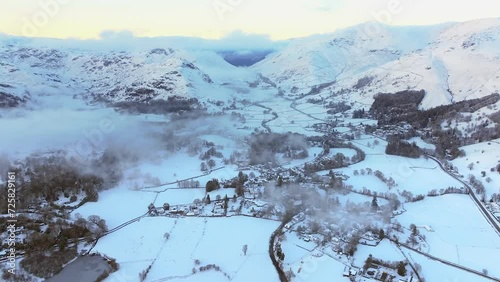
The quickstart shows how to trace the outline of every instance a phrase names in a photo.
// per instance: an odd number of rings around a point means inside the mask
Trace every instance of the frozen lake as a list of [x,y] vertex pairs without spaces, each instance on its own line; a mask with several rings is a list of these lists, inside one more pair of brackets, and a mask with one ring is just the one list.
[[78,258],[63,268],[64,269],[53,277],[46,280],[48,282],[65,282],[69,281],[76,282],[81,282],[96,281],[99,276],[106,271],[110,270],[110,266],[105,259],[99,256],[83,256]]

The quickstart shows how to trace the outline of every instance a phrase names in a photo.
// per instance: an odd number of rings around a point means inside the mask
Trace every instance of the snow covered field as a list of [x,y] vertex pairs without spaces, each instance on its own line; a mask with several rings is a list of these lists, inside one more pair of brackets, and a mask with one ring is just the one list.
[[420,254],[407,250],[402,251],[407,254],[408,257],[412,263],[418,263],[422,268],[421,272],[423,277],[425,277],[427,282],[428,281],[459,282],[468,282],[472,281],[477,282],[491,282],[492,280],[458,269],[454,267],[449,266],[445,264],[439,263]]
[[[117,259],[121,267],[119,271],[110,276],[109,281],[137,281],[139,273],[152,265],[145,281],[190,281],[194,282],[229,281],[247,282],[254,281],[277,281],[277,274],[270,260],[268,252],[268,242],[270,235],[279,224],[278,222],[244,217],[220,218],[184,218],[178,219],[162,217],[144,218],[139,221],[101,239],[93,250]],[[209,265],[214,264],[220,267],[220,272],[213,270],[193,273],[193,268]],[[245,256],[242,249],[245,244],[249,247]],[[170,234],[168,241],[163,237],[166,232]]]
[[[452,161],[453,165],[457,167],[460,172],[464,175],[465,179],[468,179],[468,175],[474,175],[479,180],[480,180],[485,187],[486,191],[486,200],[489,200],[490,196],[494,193],[500,194],[500,189],[497,184],[500,183],[500,174],[497,170],[497,167],[500,163],[500,140],[495,140],[490,142],[485,142],[467,146],[460,148],[465,151],[465,156],[456,159]],[[484,178],[483,175],[483,170],[484,172]]]
[[[308,282],[331,282],[333,277],[335,280],[340,282],[349,281],[349,278],[343,276],[345,265],[340,262],[329,257],[326,255],[321,256],[323,257],[318,258],[311,255],[307,255],[303,257],[304,264],[300,263],[294,265],[292,268],[296,274],[296,276],[293,281]],[[299,268],[302,268],[300,273],[297,273]]]
[[454,194],[437,197],[428,197],[423,201],[409,204],[405,204],[406,212],[399,216],[397,216],[397,220],[404,226],[408,228],[412,224],[419,226],[430,226],[433,231],[428,231],[424,228],[419,228],[421,234],[425,235],[427,241],[430,247],[430,254],[461,265],[481,271],[486,268],[490,274],[499,277],[500,273],[498,266],[498,261],[500,261],[500,238],[482,215],[478,209],[472,202],[468,195],[459,195]]
[[374,258],[386,261],[395,262],[404,261],[405,259],[400,250],[393,243],[386,239],[384,239],[375,247],[363,245],[358,246],[357,250],[355,254],[353,264],[361,269],[369,255],[372,255]]
[[121,186],[108,190],[104,191],[99,194],[99,202],[89,202],[74,211],[72,214],[74,216],[79,213],[85,218],[91,215],[98,215],[105,220],[110,229],[146,213],[148,205],[154,201],[156,195],[152,193],[144,193],[127,189],[129,188],[121,184]]
[[429,159],[422,158],[416,159],[407,158],[382,154],[375,154],[371,155],[367,154],[365,161],[340,170],[345,174],[351,177],[345,182],[357,189],[361,189],[365,187],[370,190],[377,192],[390,192],[387,186],[373,175],[354,175],[354,170],[360,171],[370,167],[373,171],[377,170],[381,171],[386,178],[392,177],[397,184],[396,191],[402,191],[406,190],[415,195],[421,194],[426,195],[430,191],[434,189],[440,190],[450,187],[455,187],[459,188],[464,185],[441,170],[437,163]]
[[332,277],[336,281],[349,281],[348,277],[343,279],[342,275],[345,265],[337,260],[334,259],[325,254],[320,250],[316,250],[316,244],[311,242],[306,242],[297,237],[296,233],[286,233],[286,239],[282,244],[283,251],[286,255],[284,269],[287,270],[291,269],[296,276],[291,281],[310,282],[323,282],[332,281]]

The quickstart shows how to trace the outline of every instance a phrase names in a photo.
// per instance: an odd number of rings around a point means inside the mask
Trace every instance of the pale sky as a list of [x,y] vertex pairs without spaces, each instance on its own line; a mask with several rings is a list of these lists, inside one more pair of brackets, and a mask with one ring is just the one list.
[[271,39],[278,40],[305,36],[313,34],[333,32],[338,29],[369,21],[379,21],[394,25],[426,25],[452,21],[464,21],[482,18],[500,17],[500,0],[351,0],[140,0],[2,0],[0,14],[0,33],[33,37],[49,37],[62,38],[97,39],[103,31],[131,31],[135,36],[144,37],[167,36],[190,36],[217,39],[235,31],[251,34],[260,34],[269,35]]

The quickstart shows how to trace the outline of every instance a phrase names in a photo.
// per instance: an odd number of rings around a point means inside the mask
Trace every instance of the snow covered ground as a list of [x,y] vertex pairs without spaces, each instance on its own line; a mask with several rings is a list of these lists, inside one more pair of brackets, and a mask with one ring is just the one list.
[[345,265],[341,262],[332,258],[325,254],[320,250],[316,248],[316,244],[311,242],[306,242],[301,239],[294,233],[286,233],[286,240],[282,242],[282,248],[285,255],[286,253],[284,271],[292,270],[295,276],[291,281],[310,282],[321,282],[332,281],[332,277],[337,281],[349,281],[349,279],[342,277]]
[[79,213],[85,218],[91,215],[98,215],[105,220],[110,229],[146,213],[148,205],[154,201],[156,194],[150,193],[145,193],[132,190],[123,185],[121,185],[113,189],[104,191],[99,194],[99,202],[89,202],[74,211],[72,214],[74,216]]
[[428,281],[438,281],[461,282],[467,282],[471,281],[478,282],[488,282],[492,281],[492,280],[464,271],[460,269],[449,266],[445,264],[439,263],[420,254],[407,250],[402,249],[404,253],[405,252],[412,263],[418,263],[422,268],[421,272],[423,277]]
[[384,239],[376,246],[370,246],[362,245],[358,246],[357,250],[355,254],[353,264],[361,269],[369,255],[372,255],[374,258],[386,261],[395,262],[404,261],[405,259],[403,255],[399,249],[391,241]]
[[361,189],[364,187],[375,192],[390,192],[389,188],[377,178],[373,175],[354,175],[354,170],[360,171],[370,167],[373,171],[377,170],[381,171],[386,178],[392,177],[395,181],[397,185],[392,192],[405,190],[410,192],[414,195],[425,194],[434,189],[440,190],[450,187],[455,187],[459,188],[464,185],[441,170],[438,165],[434,161],[423,158],[413,159],[403,157],[380,154],[367,155],[365,161],[340,170],[345,174],[351,177],[345,182],[357,189]]
[[[136,281],[140,272],[152,265],[145,281],[191,281],[196,282],[223,281],[237,281],[241,282],[260,281],[277,281],[277,275],[268,255],[268,239],[279,223],[273,221],[242,217],[204,219],[200,218],[182,218],[178,219],[162,217],[145,218],[99,240],[93,251],[115,258],[120,265],[120,270],[110,276],[109,281]],[[193,268],[199,268],[213,263],[221,268],[219,272],[213,270],[193,273]],[[243,254],[243,245],[248,245],[247,255]],[[166,232],[170,234],[168,241],[163,237]],[[119,280],[127,277],[129,280]]]
[[499,277],[500,273],[497,262],[500,261],[500,239],[494,230],[482,215],[479,210],[472,202],[468,195],[462,195],[452,194],[438,197],[429,197],[422,201],[405,205],[406,212],[401,215],[397,216],[397,220],[404,226],[408,228],[412,224],[419,226],[430,226],[433,231],[428,231],[424,228],[419,228],[421,234],[425,235],[427,241],[430,247],[429,253],[440,258],[480,271],[486,268],[491,275]]
[[460,148],[465,151],[465,156],[456,159],[452,161],[452,164],[458,168],[458,171],[464,175],[464,180],[468,180],[468,175],[474,175],[479,180],[480,180],[485,187],[486,191],[486,201],[490,198],[493,193],[500,194],[500,189],[497,184],[500,183],[500,174],[497,170],[497,167],[500,163],[500,140],[494,140],[489,142],[485,142],[467,146]]
[[[375,40],[353,28],[315,37],[295,40],[287,48],[271,54],[253,67],[239,68],[230,65],[214,52],[194,52],[157,49],[122,53],[95,53],[88,51],[36,49],[18,50],[18,46],[0,45],[0,57],[6,64],[0,71],[4,88],[18,96],[27,92],[31,95],[25,109],[9,109],[1,112],[0,129],[17,133],[5,135],[0,141],[0,146],[17,160],[34,152],[62,149],[73,155],[93,157],[110,147],[122,153],[136,152],[135,160],[123,165],[125,177],[116,188],[100,192],[98,203],[87,203],[73,212],[71,217],[97,215],[105,219],[110,229],[146,213],[149,204],[189,204],[206,196],[204,184],[214,178],[225,180],[238,176],[239,167],[224,162],[235,150],[245,154],[245,138],[253,132],[267,130],[278,133],[295,132],[310,136],[322,136],[311,126],[331,120],[340,122],[335,132],[357,135],[351,142],[366,153],[366,160],[349,167],[336,170],[354,190],[393,194],[403,200],[402,191],[425,195],[430,191],[464,186],[441,170],[437,163],[427,158],[412,159],[384,154],[387,142],[372,135],[356,134],[355,126],[377,124],[376,120],[343,118],[357,108],[368,110],[376,93],[424,88],[428,93],[420,107],[424,108],[484,96],[499,90],[499,18],[459,24],[449,24],[426,28],[382,26],[382,37]],[[100,239],[93,250],[117,259],[122,268],[105,281],[137,281],[141,272],[147,271],[147,281],[211,282],[216,281],[279,281],[268,254],[269,238],[280,222],[238,216],[218,218],[170,217],[146,217]],[[404,204],[396,219],[405,227],[415,224],[427,243],[429,254],[499,277],[500,239],[467,195],[447,195]],[[76,97],[95,92],[111,102],[123,101],[137,95],[142,86],[154,92],[154,98],[168,98],[174,93],[187,98],[197,98],[211,115],[191,121],[172,122],[168,117],[156,114],[134,115],[120,114],[112,109],[86,104]],[[286,239],[282,244],[285,255],[284,271],[292,270],[296,276],[292,281],[349,281],[341,276],[348,261],[291,232],[286,232]],[[500,139],[463,147],[467,155],[451,162],[464,176],[473,175],[486,186],[486,197],[499,192],[500,175],[496,169],[500,159]],[[482,281],[480,277],[443,265],[411,251],[404,250],[412,262],[419,262],[428,281]],[[174,150],[165,150],[174,136],[190,142],[213,142],[223,157],[214,157],[215,167],[205,173],[201,171],[199,152],[190,152],[183,144],[173,144]],[[397,261],[404,259],[398,247],[384,239],[377,247],[359,245],[353,262],[359,268],[370,254],[379,259]],[[441,127],[461,129],[491,121],[490,115],[497,112],[500,102],[470,114],[471,122],[444,121]],[[336,191],[319,189],[318,195],[338,198],[343,207],[364,202],[369,209],[372,197],[353,193],[340,194]],[[321,147],[311,147],[307,158],[296,160],[279,158],[283,169],[299,167],[312,160],[323,151]],[[344,102],[352,108],[345,113],[327,115],[327,102]],[[197,188],[177,189],[177,181],[190,178],[200,182]],[[208,193],[212,199],[234,195],[235,189],[222,189]],[[354,149],[331,149],[329,158],[340,152],[349,158],[355,155]],[[410,138],[420,147],[431,150],[436,147],[419,138]],[[394,188],[370,172],[381,171],[385,178],[394,180]],[[113,128],[109,133],[102,128],[103,121]],[[379,206],[389,204],[387,200],[378,198]],[[248,254],[244,254],[243,245],[248,246]],[[164,134],[167,126],[173,135]],[[210,264],[211,270],[199,271]],[[365,86],[356,85],[365,78]],[[340,217],[348,212],[339,210]]]
[[416,143],[416,145],[423,149],[426,149],[433,150],[436,148],[435,145],[426,142],[419,137],[414,137],[407,140],[407,141],[411,143],[414,142]]

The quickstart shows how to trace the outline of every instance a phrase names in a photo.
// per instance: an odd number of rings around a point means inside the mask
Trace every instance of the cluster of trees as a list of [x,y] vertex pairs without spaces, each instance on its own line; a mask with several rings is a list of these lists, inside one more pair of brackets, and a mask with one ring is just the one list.
[[213,157],[219,158],[223,158],[224,157],[222,153],[218,151],[217,150],[214,146],[213,146],[199,156],[200,159],[205,161],[210,159]]
[[460,131],[456,129],[444,130],[438,128],[432,131],[433,142],[436,146],[435,152],[438,156],[445,157],[452,159],[466,155],[464,151],[460,149],[460,146],[466,145],[465,140]]
[[54,252],[49,255],[44,254],[39,252],[35,253],[29,252],[27,256],[20,263],[21,267],[29,273],[42,278],[48,278],[52,276],[62,270],[63,266],[76,257],[77,254],[76,249],[69,249],[67,250]]
[[105,221],[98,216],[93,215],[89,216],[87,220],[78,215],[76,222],[69,222],[63,219],[49,220],[47,228],[42,232],[38,224],[25,223],[27,228],[32,231],[26,238],[24,244],[19,245],[29,251],[21,263],[23,269],[32,274],[43,278],[47,278],[60,271],[62,267],[77,255],[76,250],[76,246],[80,238],[85,238],[90,242],[101,236],[108,230]]
[[24,273],[18,272],[14,274],[10,272],[9,273],[9,269],[3,269],[1,279],[6,282],[36,282],[36,280],[32,278],[28,275]]
[[[386,267],[392,269],[397,270],[399,275],[404,276],[406,275],[406,270],[404,262],[394,262],[386,261],[375,258],[370,254],[366,260],[363,266],[363,271],[367,271],[369,267],[373,264]],[[400,274],[399,272],[403,273],[403,268],[405,269],[405,274]],[[401,267],[401,263],[402,265],[403,267]]]
[[365,160],[365,153],[351,143],[342,143],[330,140],[325,141],[323,155],[324,156],[330,154],[330,148],[348,148],[356,150],[356,154],[350,159],[343,154],[342,153],[338,153],[333,156],[333,158],[329,157],[323,157],[318,159],[311,163],[304,163],[304,172],[307,174],[311,174],[318,171],[335,169],[345,167],[354,163],[356,163]]
[[281,261],[283,261],[285,257],[285,253],[283,251],[280,243],[277,243],[276,246],[276,254],[277,258]]
[[436,189],[434,189],[428,192],[427,196],[432,197],[444,195],[449,194],[466,194],[466,190],[462,188],[450,187],[449,187],[445,189],[440,189],[439,191]]
[[[84,201],[98,201],[98,191],[112,187],[121,179],[122,173],[119,164],[118,159],[109,153],[105,152],[103,156],[96,160],[92,161],[90,165],[93,169],[78,166],[70,161],[63,155],[39,156],[33,155],[28,157],[15,167],[10,170],[16,172],[16,179],[18,188],[17,208],[26,208],[31,204],[44,200],[50,203],[57,201],[62,195],[75,201],[77,195],[83,192],[86,196]],[[0,208],[5,213],[7,201],[1,201]],[[0,189],[0,198],[5,198],[7,189]]]
[[397,273],[401,276],[406,276],[407,272],[406,268],[406,264],[402,261],[398,263],[397,268]]
[[459,112],[473,112],[481,108],[500,101],[500,94],[494,94],[480,98],[461,101],[453,104],[440,106],[426,110],[419,110],[418,107],[425,95],[425,91],[420,91],[404,91],[393,94],[379,94],[375,96],[375,100],[370,111],[379,121],[379,125],[384,124],[396,124],[400,122],[406,122],[410,123],[417,128],[422,128],[431,127],[436,124],[440,124],[445,118],[456,117]]
[[18,97],[8,93],[1,91],[0,92],[0,108],[12,108],[20,106],[26,103],[26,99]]
[[348,158],[343,155],[342,153],[338,153],[332,158],[323,158],[319,160],[312,163],[305,163],[304,166],[304,171],[307,175],[308,174],[319,171],[340,168],[348,166],[350,163]]
[[214,178],[214,179],[208,181],[205,186],[207,194],[209,192],[211,192],[220,188],[220,184],[218,179]]
[[69,246],[77,242],[81,238],[86,238],[89,242],[103,235],[108,229],[105,220],[95,215],[91,215],[86,219],[78,215],[76,222],[70,222],[60,219],[51,221],[44,232],[40,232],[40,228],[35,226],[33,232],[27,236],[25,243],[26,247],[35,252],[44,252],[49,250],[57,244],[58,250],[64,250]]
[[[150,114],[161,114],[176,113],[184,111],[192,111],[197,110],[201,108],[199,101],[195,98],[188,98],[177,96],[170,96],[165,100],[161,99],[142,102],[138,101],[126,101],[114,103],[113,106],[122,109],[126,110],[133,113]],[[130,92],[140,94],[140,90],[133,90],[136,92]],[[149,89],[150,91],[154,91]]]
[[357,251],[357,247],[361,238],[361,236],[358,231],[358,233],[352,235],[350,239],[348,241],[346,245],[345,243],[344,249],[344,253],[346,253],[350,255],[350,256],[354,256],[355,252]]
[[207,271],[211,271],[213,270],[220,273],[226,277],[228,279],[232,278],[225,272],[220,268],[220,266],[213,264],[207,264],[209,265],[201,266],[198,269],[198,270],[195,268],[192,269],[192,273],[194,274],[198,271],[203,272]]
[[359,79],[358,80],[353,86],[354,89],[361,89],[367,86],[373,81],[375,77],[371,76],[366,76]]
[[235,111],[231,112],[231,118],[234,120],[236,120],[242,123],[246,123],[246,119],[243,114],[242,114],[238,112],[233,112]]
[[200,182],[196,180],[183,180],[178,182],[178,187],[181,188],[185,188],[200,187]]
[[322,90],[328,87],[337,83],[336,81],[330,81],[332,82],[328,82],[317,85],[314,85],[308,93],[303,95],[304,96],[316,94],[320,93],[321,91]]
[[415,142],[411,143],[402,140],[397,136],[390,136],[388,139],[388,143],[386,148],[385,153],[391,155],[395,155],[407,157],[412,158],[419,158],[421,155],[421,149],[417,146]]
[[356,151],[356,155],[351,158],[352,163],[360,162],[364,160],[366,156],[363,150],[362,150],[356,146],[351,142],[347,142],[347,143],[339,141],[335,139],[326,139],[328,140],[324,140],[324,153],[325,155],[330,153],[330,149],[333,148],[347,148],[352,149]]
[[396,182],[395,181],[392,177],[387,178],[381,171],[377,170],[376,169],[373,173],[373,175],[379,179],[387,185],[389,189],[391,189],[397,186]]
[[229,158],[224,160],[225,164],[235,164],[245,155],[238,151],[233,151],[230,156]]
[[377,211],[378,209],[379,211],[379,207],[377,197],[375,194],[372,199],[371,206],[373,212]]
[[235,188],[235,191],[236,195],[240,196],[244,196],[244,185],[248,180],[249,179],[248,175],[241,171],[237,174],[239,175],[230,180],[226,183],[224,185],[225,188]]
[[490,199],[490,202],[498,202],[496,203],[500,202],[500,194],[495,193],[493,194],[492,195]]
[[410,192],[406,190],[405,190],[400,193],[402,197],[404,197],[407,202],[415,202],[423,200],[425,197],[425,195],[420,194],[415,196]]
[[365,168],[367,169],[362,169],[358,171],[359,170],[354,170],[353,173],[354,176],[363,175],[371,175],[373,174],[373,170],[370,168]]
[[390,202],[389,203],[390,207],[394,210],[398,210],[400,208],[401,204],[400,200],[399,200],[397,195],[395,193],[391,193],[385,192],[387,193],[381,193],[373,192],[370,190],[364,187],[361,191],[357,191],[357,193],[358,193],[369,196],[376,196],[376,197],[385,199]]
[[[432,128],[436,125],[448,120],[456,119],[460,120],[462,116],[461,112],[473,112],[481,108],[495,103],[500,100],[500,94],[494,94],[480,98],[462,101],[449,105],[444,105],[426,110],[419,110],[418,107],[425,95],[425,91],[404,91],[393,94],[379,94],[375,96],[375,100],[369,112],[378,120],[379,125],[394,125],[402,122],[406,122],[412,125],[415,129]],[[472,143],[476,141],[482,141],[489,140],[500,137],[500,126],[488,127],[486,123],[481,126],[475,127],[468,138],[457,136],[462,141],[463,145]],[[446,156],[443,151],[448,149],[448,143],[446,142],[453,138],[445,138],[449,139],[438,142],[444,145],[440,156]],[[454,136],[461,133],[454,129],[453,132],[445,132],[450,135]],[[458,156],[457,152],[453,152],[451,155]],[[498,116],[492,115],[491,118],[494,119]],[[436,128],[438,135],[440,129]],[[433,136],[439,136],[433,133]],[[449,150],[455,150],[454,147]]]
[[358,119],[365,118],[367,115],[367,113],[366,113],[364,108],[361,109],[357,110],[356,109],[353,113],[353,117],[354,119]]
[[484,195],[485,191],[485,188],[482,182],[473,175],[469,175],[469,181],[470,185],[474,188],[476,193],[480,195]]
[[306,139],[303,135],[295,133],[287,133],[283,134],[275,133],[255,133],[246,139],[249,146],[248,154],[249,164],[251,165],[273,163],[277,162],[276,161],[275,153],[282,153],[291,158],[302,158],[307,157],[308,144]]
[[[379,125],[395,125],[402,122],[405,122],[412,125],[414,129],[432,129],[433,131],[426,136],[436,144],[436,153],[442,157],[456,158],[464,153],[458,149],[461,146],[493,139],[500,137],[500,124],[490,127],[485,124],[472,128],[469,136],[465,136],[456,128],[447,130],[443,130],[436,126],[447,120],[455,119],[459,120],[462,116],[461,112],[473,112],[481,108],[498,102],[500,99],[500,94],[494,94],[480,98],[462,101],[453,104],[440,106],[425,110],[419,110],[418,107],[425,95],[425,91],[404,91],[394,94],[379,94],[375,96],[375,100],[370,110],[371,115],[377,119]],[[492,116],[492,118],[497,118],[497,116]]]
[[204,161],[200,165],[200,170],[204,172],[214,168],[216,166],[216,162],[213,158],[222,158],[224,157],[222,153],[218,151],[217,150],[214,143],[212,142],[208,142],[204,141],[204,146],[208,148],[208,150],[200,154],[199,158]]
[[330,102],[326,107],[328,108],[327,113],[333,115],[339,113],[345,112],[351,109],[352,107],[343,101],[339,102]]
[[381,93],[374,96],[374,102],[371,107],[370,110],[371,115],[377,119],[380,125],[387,124],[396,124],[402,121],[407,121],[409,122],[415,120],[419,112],[418,107],[425,96],[425,91],[413,91],[409,90],[407,91],[403,91],[393,94]]
[[213,169],[216,165],[216,164],[215,160],[211,159],[210,159],[206,162],[201,162],[200,165],[200,170],[203,172],[205,172],[209,170],[209,169]]

